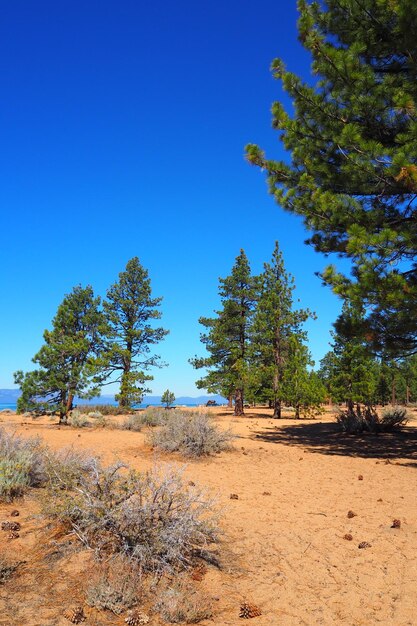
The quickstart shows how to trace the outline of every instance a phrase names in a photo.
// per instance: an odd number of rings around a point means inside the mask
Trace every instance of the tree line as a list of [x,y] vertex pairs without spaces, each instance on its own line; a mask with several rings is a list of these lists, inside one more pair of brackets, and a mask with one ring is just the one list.
[[210,356],[192,358],[191,362],[195,368],[206,368],[207,373],[197,381],[196,386],[227,397],[231,406],[234,401],[235,415],[244,415],[244,401],[267,403],[273,408],[273,416],[280,418],[283,404],[294,406],[297,418],[302,412],[310,412],[317,408],[325,397],[324,387],[317,375],[311,368],[313,364],[306,342],[307,334],[303,327],[304,321],[316,316],[307,309],[294,310],[293,301],[294,279],[285,269],[282,255],[277,242],[270,262],[264,264],[263,273],[253,276],[245,252],[241,250],[228,277],[219,279],[219,291],[221,306],[214,317],[201,317],[199,321],[205,329],[200,338]]

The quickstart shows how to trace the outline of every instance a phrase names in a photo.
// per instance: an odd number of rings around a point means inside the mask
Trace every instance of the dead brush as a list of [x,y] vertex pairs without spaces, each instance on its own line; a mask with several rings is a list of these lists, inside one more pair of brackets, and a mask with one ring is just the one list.
[[206,456],[226,450],[230,448],[230,444],[234,436],[230,430],[224,431],[219,430],[213,423],[212,419],[208,413],[190,413],[174,411],[170,415],[165,425],[156,431],[150,433],[149,438],[150,442],[153,446],[169,452],[177,451],[185,456],[192,457],[197,457]]
[[120,554],[132,559],[143,572],[162,573],[191,567],[196,551],[209,554],[211,545],[219,540],[218,515],[212,498],[205,492],[197,488],[190,488],[184,483],[181,473],[170,468],[163,469],[157,468],[143,474],[136,472],[121,463],[104,469],[96,458],[83,456],[74,452],[63,454],[63,464],[52,463],[51,476],[44,503],[44,512],[50,517],[67,525],[70,530],[86,546],[95,550],[98,556]]
[[136,563],[126,557],[120,555],[96,565],[90,577],[90,584],[87,590],[87,604],[90,606],[100,610],[108,610],[118,615],[135,606],[139,603],[143,595],[142,584],[142,574]]
[[190,582],[181,577],[171,584],[167,584],[160,589],[159,588],[157,600],[154,607],[164,620],[170,623],[180,623],[193,624],[212,617],[213,615],[213,604],[212,600],[208,594]]

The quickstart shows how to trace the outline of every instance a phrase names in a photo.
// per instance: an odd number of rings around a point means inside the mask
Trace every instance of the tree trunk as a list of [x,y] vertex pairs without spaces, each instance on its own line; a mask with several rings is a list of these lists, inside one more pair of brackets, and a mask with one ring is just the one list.
[[274,407],[273,418],[275,418],[280,419],[282,415],[281,402],[280,400],[276,399],[274,402]]
[[65,406],[64,411],[60,411],[60,416],[59,423],[67,423],[68,419],[68,415],[71,410],[73,409],[73,405],[74,395],[71,393],[69,393],[65,402]]
[[300,405],[296,405],[295,408],[295,417],[296,419],[300,419]]
[[228,403],[227,407],[231,409],[232,407],[233,409],[233,395],[231,395],[233,394],[229,395],[228,399]]
[[234,415],[237,416],[243,416],[244,414],[243,401],[243,390],[241,389],[236,389],[235,392],[235,400]]
[[410,401],[410,388],[407,384],[406,386],[406,405],[408,405]]

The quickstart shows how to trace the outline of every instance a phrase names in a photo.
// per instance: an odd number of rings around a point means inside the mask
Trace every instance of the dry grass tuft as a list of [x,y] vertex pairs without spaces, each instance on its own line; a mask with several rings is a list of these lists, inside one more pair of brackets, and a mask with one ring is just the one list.
[[212,600],[207,593],[197,588],[191,582],[179,577],[173,585],[167,585],[159,591],[158,598],[154,608],[161,616],[166,621],[170,623],[180,623],[193,624],[212,617],[213,613],[213,607]]

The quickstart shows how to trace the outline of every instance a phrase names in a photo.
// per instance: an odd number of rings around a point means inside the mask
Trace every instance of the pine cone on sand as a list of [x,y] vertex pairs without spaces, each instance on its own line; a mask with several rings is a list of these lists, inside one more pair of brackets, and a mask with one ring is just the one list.
[[20,523],[18,522],[5,521],[1,523],[1,529],[4,531],[19,531],[21,527]]
[[83,608],[82,606],[78,606],[65,610],[63,614],[65,618],[69,620],[70,622],[74,624],[78,624],[84,621],[85,621],[86,617],[84,613]]
[[349,510],[347,514],[347,517],[351,519],[352,518],[358,515],[351,510]]
[[142,612],[137,610],[132,610],[134,611],[130,611],[128,615],[125,619],[126,624],[128,624],[128,626],[141,626],[149,623],[149,618],[146,614]]
[[358,546],[359,549],[363,549],[370,548],[371,546],[371,544],[365,541],[362,541]]
[[391,528],[397,528],[397,529],[401,527],[401,520],[397,519],[394,519],[392,523]]
[[239,617],[245,619],[254,618],[258,616],[262,615],[261,609],[254,604],[245,601],[241,604]]
[[19,511],[16,509],[15,509],[11,511],[10,516],[15,517],[20,515]]
[[15,531],[10,531],[10,532],[7,537],[7,539],[11,540],[19,538],[19,533]]

